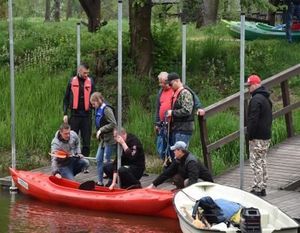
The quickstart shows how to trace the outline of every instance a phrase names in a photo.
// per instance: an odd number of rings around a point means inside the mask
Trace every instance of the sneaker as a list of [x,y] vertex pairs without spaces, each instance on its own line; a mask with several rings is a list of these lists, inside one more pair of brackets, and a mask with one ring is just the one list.
[[110,187],[111,183],[112,185],[112,180],[109,180],[105,185],[105,187]]
[[98,186],[104,186],[104,184],[103,183],[98,181],[96,184]]
[[85,174],[89,173],[89,170],[88,169],[84,169],[83,172]]
[[253,189],[249,192],[257,196],[261,197],[262,196],[266,196],[266,190],[264,189],[260,191],[257,191]]

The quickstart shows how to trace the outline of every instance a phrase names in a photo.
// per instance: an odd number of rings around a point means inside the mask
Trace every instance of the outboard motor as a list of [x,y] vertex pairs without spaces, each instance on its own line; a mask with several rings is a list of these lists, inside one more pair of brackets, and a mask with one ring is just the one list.
[[241,212],[240,227],[242,233],[261,233],[261,218],[260,214],[259,209],[251,207],[252,208],[242,208]]

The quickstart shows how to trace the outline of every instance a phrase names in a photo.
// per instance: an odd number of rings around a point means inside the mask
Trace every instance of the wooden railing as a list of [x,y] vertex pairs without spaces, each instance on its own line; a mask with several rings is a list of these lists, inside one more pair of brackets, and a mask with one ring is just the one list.
[[[209,142],[208,132],[207,127],[207,119],[225,110],[230,107],[239,106],[240,91],[216,103],[205,108],[206,114],[198,117],[200,129],[200,140],[202,145],[202,149],[204,160],[205,165],[212,171],[212,162],[210,154],[212,151],[217,149],[225,145],[238,138],[239,138],[239,130],[231,133],[220,139],[214,142]],[[277,118],[284,115],[285,119],[287,135],[289,137],[293,136],[294,133],[292,117],[292,111],[300,107],[300,101],[292,104],[290,102],[290,96],[289,91],[288,80],[295,77],[300,74],[300,63],[271,77],[267,79],[262,81],[262,84],[268,89],[280,84],[281,90],[282,99],[283,107],[277,111],[273,113],[273,119]],[[247,111],[249,95],[248,90],[245,90],[245,125],[247,121]],[[247,139],[245,144],[249,145],[248,144]]]

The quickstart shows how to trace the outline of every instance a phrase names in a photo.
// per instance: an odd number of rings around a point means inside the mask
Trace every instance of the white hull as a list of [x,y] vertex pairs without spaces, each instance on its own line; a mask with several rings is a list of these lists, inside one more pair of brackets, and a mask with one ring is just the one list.
[[225,232],[229,233],[232,232],[236,232],[240,229],[233,227],[228,228],[224,225],[220,224],[214,229],[200,229],[195,227],[189,219],[192,214],[193,205],[195,204],[195,201],[205,196],[209,196],[215,199],[220,198],[239,203],[246,207],[254,207],[259,209],[261,217],[261,223],[262,233],[280,232],[281,233],[298,233],[299,224],[283,212],[277,207],[252,194],[242,190],[235,188],[207,182],[200,182],[190,186],[177,193],[174,198],[174,204],[178,217],[181,229],[183,233],[202,233]]

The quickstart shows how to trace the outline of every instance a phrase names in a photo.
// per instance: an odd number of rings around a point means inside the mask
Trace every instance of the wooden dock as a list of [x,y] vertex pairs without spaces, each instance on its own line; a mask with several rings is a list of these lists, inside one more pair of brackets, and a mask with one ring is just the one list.
[[[278,207],[295,219],[300,220],[300,136],[294,136],[271,148],[268,155],[268,170],[269,178],[268,182],[267,195],[264,199]],[[237,187],[240,187],[240,173],[239,166],[228,170],[223,174],[215,178],[215,182],[221,184]],[[245,161],[244,172],[244,189],[249,191],[253,176],[248,161]],[[77,181],[82,182],[89,180],[96,180],[96,167],[91,165],[89,174],[79,174],[76,178]],[[151,174],[148,176],[143,176],[141,181],[143,187],[148,186],[154,180],[157,175]],[[7,186],[11,186],[10,177],[0,178],[0,185]],[[176,187],[169,183],[164,183],[158,187],[164,189],[172,189]],[[40,171],[47,173],[50,173],[50,167],[44,167],[35,170]]]

